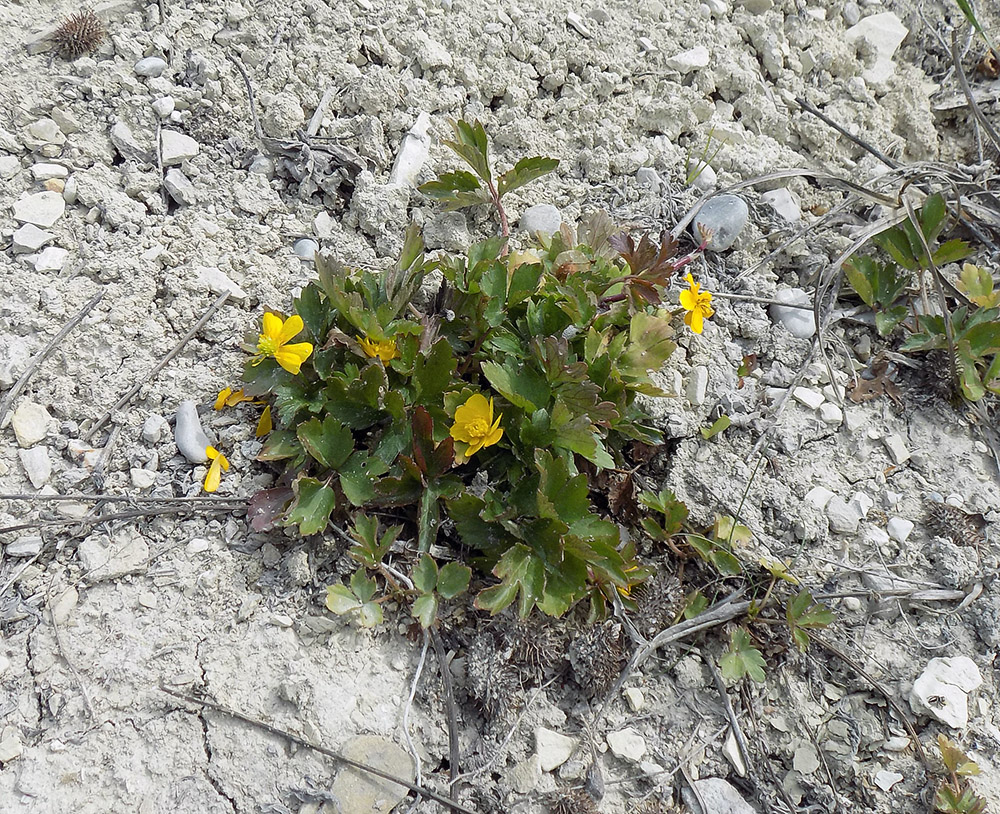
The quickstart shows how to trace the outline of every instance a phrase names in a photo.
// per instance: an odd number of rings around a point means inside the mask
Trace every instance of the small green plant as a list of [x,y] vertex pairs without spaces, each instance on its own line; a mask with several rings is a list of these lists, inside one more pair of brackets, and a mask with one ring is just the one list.
[[934,811],[943,814],[985,814],[987,805],[986,801],[976,795],[967,783],[967,778],[979,774],[980,770],[975,761],[966,756],[962,750],[944,734],[938,734],[938,743],[942,757],[942,761],[949,776],[937,790],[934,800]]
[[[882,233],[873,239],[892,259],[886,263],[869,256],[858,256],[843,264],[849,281],[864,302],[876,311],[876,328],[884,337],[902,325],[908,334],[899,349],[907,352],[946,351],[957,383],[963,396],[970,401],[981,400],[988,392],[1000,394],[1000,292],[995,292],[991,272],[966,262],[957,281],[957,289],[968,298],[968,304],[950,308],[942,290],[938,285],[939,313],[931,313],[925,276],[930,272],[937,274],[940,265],[964,259],[972,251],[963,240],[949,240],[937,246],[937,241],[946,224],[947,210],[942,195],[936,194],[927,198],[918,218],[920,233],[909,220]],[[919,294],[923,303],[923,313],[912,315],[913,273],[918,275]]]
[[[675,349],[674,335],[683,319],[698,333],[712,313],[709,298],[688,275],[689,292],[676,310],[664,308],[665,288],[694,255],[678,256],[676,241],[618,234],[606,215],[593,216],[580,226],[580,241],[567,226],[530,252],[508,254],[502,196],[556,166],[550,159],[528,159],[494,179],[482,125],[457,122],[451,146],[475,172],[446,173],[423,190],[452,208],[492,202],[504,233],[475,244],[464,254],[427,258],[417,229],[409,228],[399,260],[383,274],[351,268],[317,255],[317,280],[304,287],[289,318],[269,312],[243,374],[245,397],[266,401],[273,424],[259,457],[280,469],[282,483],[255,501],[255,523],[295,525],[303,536],[324,533],[330,523],[350,527],[358,570],[348,584],[330,588],[327,605],[335,613],[357,613],[364,625],[381,618],[378,591],[412,601],[412,612],[425,628],[433,624],[442,603],[468,589],[473,565],[480,573],[475,605],[494,614],[515,603],[521,617],[535,609],[558,616],[580,601],[589,601],[593,617],[603,617],[612,603],[632,604],[631,589],[650,575],[617,524],[601,515],[591,499],[592,478],[604,470],[625,468],[632,445],[656,445],[660,439],[637,397],[663,395],[650,379]],[[432,271],[442,280],[434,292],[415,295]],[[438,567],[439,545],[448,548],[457,561]],[[408,561],[411,587],[399,578]],[[713,559],[734,569],[722,552]]]
[[452,122],[455,138],[444,142],[474,171],[460,170],[441,174],[438,179],[421,185],[419,191],[443,204],[448,211],[486,204],[494,206],[500,223],[502,236],[509,235],[509,221],[502,201],[506,194],[555,170],[559,163],[557,159],[538,157],[523,158],[509,170],[495,178],[489,157],[487,136],[481,123],[477,120],[471,124],[465,121]]
[[765,661],[761,651],[753,645],[749,634],[743,627],[737,627],[731,633],[729,650],[720,658],[720,669],[723,677],[730,683],[735,683],[748,676],[757,683],[763,683],[765,679],[765,673],[764,669]]
[[723,147],[724,143],[720,141],[715,149],[709,157],[713,140],[714,132],[714,126],[709,132],[704,147],[698,156],[694,159],[692,151],[688,149],[686,161],[687,173],[685,180],[685,186],[691,186],[712,162],[717,158]]
[[833,614],[827,607],[815,602],[811,594],[807,591],[801,591],[786,604],[786,620],[793,640],[801,652],[805,652],[810,642],[808,630],[824,629],[833,621]]

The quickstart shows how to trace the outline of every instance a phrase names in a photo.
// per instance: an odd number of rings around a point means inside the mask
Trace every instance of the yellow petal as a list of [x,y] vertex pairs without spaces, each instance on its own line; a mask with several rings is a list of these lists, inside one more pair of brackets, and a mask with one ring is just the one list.
[[685,322],[695,334],[701,334],[703,329],[703,317],[700,309],[695,309],[685,314]]
[[277,315],[267,311],[263,316],[262,321],[263,327],[262,336],[272,340],[278,343],[282,330],[282,319]]
[[304,329],[304,324],[302,318],[298,315],[291,315],[284,323],[280,330],[278,338],[279,344],[283,345],[300,333]]
[[487,419],[488,423],[492,423],[492,410],[491,405],[483,395],[479,394],[474,394],[462,405],[457,408],[455,416],[455,422],[465,425],[478,418],[481,419]]
[[467,444],[471,444],[475,440],[468,434],[468,422],[462,423],[457,421],[450,430],[450,436],[457,441]]
[[294,375],[299,373],[301,365],[309,356],[312,352],[314,346],[310,343],[298,343],[293,345],[286,345],[279,348],[275,351],[274,357],[281,367]]
[[484,448],[495,444],[503,437],[503,429],[498,426],[500,420],[498,420],[497,424],[493,427],[488,435],[484,438],[483,443]]
[[214,409],[217,411],[222,410],[227,405],[227,401],[232,392],[232,388],[227,387],[220,391],[214,404]]
[[204,492],[214,493],[220,484],[221,480],[221,464],[222,456],[217,456],[212,462],[206,475],[203,485]]
[[682,290],[679,295],[679,302],[682,307],[689,312],[694,310],[697,306],[697,296],[692,290]]
[[266,435],[272,431],[273,427],[271,416],[271,410],[270,405],[267,405],[264,410],[257,425],[255,433],[255,437],[260,438]]

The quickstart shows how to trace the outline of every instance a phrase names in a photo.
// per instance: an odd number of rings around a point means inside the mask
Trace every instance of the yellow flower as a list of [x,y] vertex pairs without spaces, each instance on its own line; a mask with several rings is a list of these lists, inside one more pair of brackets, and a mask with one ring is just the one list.
[[299,373],[301,365],[313,352],[313,344],[306,342],[289,345],[288,342],[303,330],[304,324],[300,316],[294,315],[283,321],[277,314],[268,312],[263,315],[263,330],[260,335],[257,347],[258,353],[257,361],[267,357],[273,357],[281,367],[294,375]]
[[680,305],[689,313],[685,314],[684,321],[694,333],[701,334],[703,329],[703,320],[714,315],[714,311],[710,304],[713,295],[707,291],[701,293],[699,284],[694,282],[692,275],[688,274],[685,278],[689,285],[689,290],[681,291],[679,297]]
[[399,355],[395,341],[390,339],[385,340],[373,339],[367,337],[363,338],[358,335],[357,339],[364,353],[371,358],[379,358],[384,365]]
[[263,437],[271,432],[273,428],[270,405],[267,405],[264,409],[256,427],[255,433],[255,437],[259,438]]
[[214,404],[214,409],[218,411],[226,407],[233,407],[240,403],[253,400],[252,396],[247,396],[242,388],[234,392],[229,386],[220,391]]
[[206,454],[212,462],[206,475],[203,485],[204,492],[214,493],[220,484],[221,478],[221,471],[229,471],[230,465],[229,461],[222,453],[212,446],[206,447]]
[[500,425],[501,415],[494,417],[493,398],[487,400],[482,394],[474,394],[464,404],[458,407],[455,414],[455,422],[450,431],[451,437],[468,447],[456,452],[456,462],[463,463],[482,448],[496,444],[504,434]]

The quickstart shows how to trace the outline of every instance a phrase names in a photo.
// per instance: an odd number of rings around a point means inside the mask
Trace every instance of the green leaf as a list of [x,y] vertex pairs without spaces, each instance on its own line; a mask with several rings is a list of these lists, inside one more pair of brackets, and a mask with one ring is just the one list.
[[260,461],[274,461],[285,460],[303,455],[303,448],[294,434],[286,430],[278,430],[269,434],[262,447],[261,451],[256,458]]
[[956,262],[970,256],[973,252],[969,244],[962,240],[958,239],[953,239],[944,243],[933,252],[932,256],[934,264],[939,267],[946,264]]
[[437,592],[446,599],[452,599],[467,590],[471,579],[472,572],[469,567],[457,562],[449,562],[440,569],[437,582]]
[[734,683],[747,676],[758,683],[763,683],[765,679],[764,667],[765,663],[764,657],[758,649],[752,645],[749,635],[744,629],[738,628],[732,632],[729,651],[720,658],[720,667],[723,677],[730,683]]
[[516,163],[512,169],[502,174],[498,180],[498,193],[501,198],[507,193],[524,185],[555,170],[560,162],[556,159],[541,157],[523,158]]
[[910,242],[904,231],[897,227],[893,227],[873,237],[873,241],[890,255],[894,261],[904,268],[913,271],[918,269],[919,265],[911,247]]
[[471,192],[479,190],[481,186],[476,176],[465,170],[454,171],[440,174],[437,180],[420,185],[417,190],[432,198],[439,199],[452,197],[455,192]]
[[425,553],[423,554],[414,567],[411,575],[415,588],[420,592],[426,594],[432,593],[436,587],[438,579],[438,568],[434,560],[430,555]]
[[539,263],[523,263],[514,269],[511,277],[507,294],[507,305],[508,309],[520,303],[537,291],[540,278],[544,267]]
[[363,569],[358,569],[353,574],[350,581],[351,590],[358,598],[363,603],[370,601],[377,591],[377,584],[373,578],[369,577]]
[[532,607],[541,600],[544,583],[544,572],[542,562],[536,558],[528,547],[519,543],[506,551],[492,572],[502,581],[500,585],[486,589],[479,594],[475,601],[476,608],[487,610],[494,616],[519,598],[518,612],[521,618],[526,618]]
[[535,450],[535,463],[540,475],[537,493],[538,516],[561,520],[569,525],[590,514],[589,489],[586,476],[582,474],[570,475],[566,461],[562,456],[553,457],[548,450]]
[[311,340],[318,346],[325,343],[327,332],[330,326],[330,308],[322,299],[319,287],[315,283],[311,283],[302,290],[300,295],[294,302],[295,311],[302,318]]
[[413,603],[411,607],[411,612],[414,618],[417,619],[423,629],[425,630],[431,627],[435,620],[437,611],[438,603],[437,597],[432,593],[427,593],[418,597]]
[[695,591],[687,600],[684,608],[683,615],[686,620],[692,619],[698,616],[708,608],[708,598],[699,591]]
[[979,358],[1000,353],[1000,321],[992,321],[977,324],[964,332],[962,338],[968,342],[971,354],[975,357]]
[[550,397],[551,392],[547,383],[537,372],[524,366],[519,366],[511,370],[495,362],[483,362],[480,367],[483,374],[497,392],[514,405],[526,411],[533,412],[546,406]]
[[348,587],[342,584],[332,585],[327,587],[326,607],[332,612],[338,615],[342,615],[360,608],[361,604]]
[[957,283],[959,290],[966,294],[972,302],[981,307],[989,308],[1000,304],[1000,292],[994,292],[994,285],[992,275],[988,270],[969,263],[965,263]]
[[359,450],[353,453],[343,465],[339,467],[339,477],[341,488],[352,505],[360,507],[372,501],[376,496],[375,483],[377,478],[389,470],[389,465],[379,458],[374,456],[368,456],[363,452]]
[[355,515],[352,530],[352,536],[355,541],[349,552],[351,556],[369,568],[375,568],[389,551],[403,528],[401,525],[392,526],[379,537],[379,523],[377,517],[359,513]]
[[477,120],[471,124],[463,120],[451,123],[455,134],[455,140],[445,140],[443,143],[450,148],[468,164],[483,181],[489,182],[491,178],[488,156],[488,144],[485,131],[481,123]]
[[632,316],[629,329],[629,341],[620,363],[620,369],[623,375],[645,379],[650,371],[658,371],[676,348],[676,344],[671,339],[674,333],[668,319],[640,311]]
[[359,620],[362,626],[366,628],[371,628],[375,627],[383,622],[383,613],[380,605],[375,602],[367,602],[359,608]]
[[887,336],[908,316],[909,312],[906,306],[900,305],[875,313],[876,328],[881,336]]
[[700,433],[705,440],[709,440],[725,430],[731,425],[731,418],[727,415],[722,415],[714,422],[710,428],[701,428]]
[[843,263],[843,268],[850,284],[855,291],[868,306],[874,307],[875,303],[874,289],[871,281],[875,278],[876,268],[875,262],[871,257],[863,256],[849,259]]
[[336,505],[335,492],[323,483],[313,478],[300,477],[292,483],[296,496],[289,509],[285,522],[291,524],[298,524],[300,533],[305,537],[324,530]]
[[669,490],[663,489],[656,495],[650,492],[641,492],[638,500],[646,507],[663,514],[665,521],[663,531],[667,537],[672,536],[680,531],[688,516],[688,507]]
[[932,245],[944,227],[947,210],[944,198],[940,193],[935,193],[926,199],[921,209],[920,214],[921,229],[928,244]]
[[348,459],[354,448],[354,440],[351,431],[330,414],[322,422],[315,417],[299,425],[297,435],[302,445],[311,456],[326,468],[336,470]]
[[428,405],[438,401],[440,396],[451,384],[452,378],[457,366],[457,361],[448,340],[442,337],[438,339],[428,351],[417,354],[412,378],[416,387],[416,403]]
[[822,629],[829,625],[834,619],[833,614],[827,607],[814,602],[812,595],[807,591],[800,591],[788,604],[786,608],[786,619],[795,641],[800,650],[804,652],[808,646],[809,639],[807,629]]

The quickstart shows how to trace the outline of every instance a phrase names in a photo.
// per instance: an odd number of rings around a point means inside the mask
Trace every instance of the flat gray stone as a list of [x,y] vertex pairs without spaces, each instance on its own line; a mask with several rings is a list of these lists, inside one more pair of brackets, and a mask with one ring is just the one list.
[[704,204],[695,217],[691,229],[694,239],[700,243],[705,229],[711,233],[705,250],[718,252],[727,250],[734,244],[748,220],[749,210],[745,201],[737,196],[725,194],[711,198]]
[[39,536],[22,536],[9,543],[5,548],[6,555],[13,558],[27,558],[35,556],[41,552],[43,545],[43,539]]
[[706,67],[710,64],[711,58],[708,48],[702,45],[700,45],[670,57],[665,60],[665,64],[670,68],[684,75],[694,70]]
[[180,205],[190,205],[197,202],[197,193],[193,184],[181,170],[175,167],[167,170],[164,179],[164,187],[172,199]]
[[14,205],[14,218],[19,221],[41,227],[51,227],[64,214],[66,203],[61,194],[51,191],[46,191],[22,196]]
[[169,166],[178,165],[198,155],[201,147],[196,140],[185,134],[173,130],[163,129],[161,133],[161,154],[164,165]]
[[17,229],[12,236],[14,253],[29,253],[37,251],[43,246],[53,240],[55,236],[53,233],[43,230],[32,224],[26,223]]
[[[337,773],[330,790],[340,803],[340,814],[387,814],[409,793],[406,788],[373,775],[346,766]],[[348,740],[339,751],[346,757],[373,767],[395,776],[412,782],[415,776],[414,766],[411,756],[394,742],[374,735],[360,735]]]
[[244,179],[236,183],[234,190],[234,196],[239,207],[246,212],[260,216],[283,210],[284,206],[278,194],[271,187],[266,177],[255,173],[248,173]]
[[536,750],[541,770],[545,772],[549,772],[566,762],[572,754],[578,743],[577,739],[569,737],[543,727],[538,727],[535,731]]
[[786,303],[790,305],[808,306],[812,304],[809,296],[804,290],[796,288],[778,290],[773,298],[778,302],[770,305],[769,312],[772,319],[783,326],[795,337],[804,339],[813,337],[816,329],[813,311],[803,308],[788,307],[778,303]]
[[132,531],[123,531],[112,539],[100,534],[94,534],[85,539],[76,550],[89,579],[99,581],[114,579],[130,574],[143,573],[147,568],[150,551],[146,541]]
[[141,59],[134,64],[134,71],[138,76],[149,77],[157,77],[161,76],[168,66],[166,61],[159,57],[152,56]]
[[46,446],[37,445],[27,449],[19,449],[19,456],[28,478],[35,488],[39,489],[47,483],[52,473],[52,466]]
[[[736,788],[722,778],[707,778],[702,780],[695,780],[694,784],[702,801],[707,809],[706,814],[758,814],[757,810],[744,800]],[[685,802],[691,810],[698,810],[698,802],[689,788],[685,786],[682,791]]]
[[40,272],[47,271],[58,271],[63,268],[68,258],[69,254],[68,250],[57,247],[47,247],[36,257],[33,264],[36,270]]

